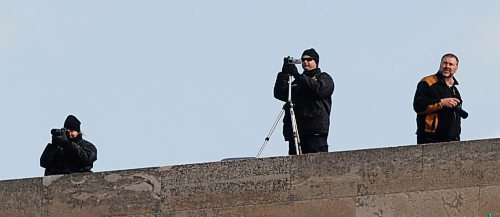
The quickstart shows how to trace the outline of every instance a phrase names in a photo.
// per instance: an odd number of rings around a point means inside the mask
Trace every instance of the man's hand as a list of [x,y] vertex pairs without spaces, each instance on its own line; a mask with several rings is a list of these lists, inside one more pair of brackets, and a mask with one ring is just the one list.
[[69,141],[65,133],[62,134],[57,136],[52,136],[52,144],[54,144],[58,146],[62,146],[68,143]]
[[446,107],[453,108],[457,106],[461,103],[459,99],[455,98],[444,98],[440,100],[441,103],[443,107]]
[[294,76],[294,78],[298,78],[300,75],[295,64],[289,64],[287,58],[284,58],[283,62],[282,71],[283,73],[288,74]]

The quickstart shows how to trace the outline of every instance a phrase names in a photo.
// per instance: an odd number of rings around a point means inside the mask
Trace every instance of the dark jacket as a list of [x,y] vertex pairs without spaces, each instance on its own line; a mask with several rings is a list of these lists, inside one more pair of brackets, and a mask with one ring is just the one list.
[[420,136],[428,137],[427,141],[439,142],[456,141],[460,141],[461,125],[461,119],[455,108],[443,107],[440,101],[441,99],[451,97],[458,98],[462,103],[462,99],[456,86],[458,83],[454,77],[454,85],[449,88],[440,72],[435,74],[425,77],[418,83],[414,98],[413,105],[414,110],[417,114],[417,130],[416,134]]
[[46,168],[44,174],[45,176],[49,175],[66,174],[85,172],[91,172],[94,163],[97,159],[97,150],[95,146],[89,142],[83,139],[82,139],[81,135],[74,139],[68,140],[65,142],[53,142],[48,144],[42,154],[40,160],[40,166]]
[[[334,83],[332,77],[318,68],[310,71],[306,71],[295,79],[292,83],[292,101],[294,105],[294,111],[296,118],[299,134],[301,136],[313,135],[318,134],[328,135],[329,131],[331,106],[332,102],[332,96],[334,89]],[[279,71],[274,88],[274,97],[282,101],[287,102],[288,100],[288,85],[289,75]],[[283,133],[286,141],[293,139],[290,115],[287,108],[283,122],[284,122]]]

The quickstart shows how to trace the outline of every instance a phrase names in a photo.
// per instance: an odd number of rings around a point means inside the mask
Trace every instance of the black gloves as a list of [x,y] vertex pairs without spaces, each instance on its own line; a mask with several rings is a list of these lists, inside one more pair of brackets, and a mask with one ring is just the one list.
[[296,79],[299,77],[300,77],[300,75],[295,64],[292,64],[288,63],[288,59],[286,56],[283,61],[282,71],[283,73],[291,75]]
[[52,144],[59,146],[64,146],[68,144],[69,142],[70,144],[70,142],[67,137],[66,133],[62,133],[61,135],[56,136],[52,136]]
[[283,106],[282,108],[287,111],[291,108],[291,106],[290,102],[286,102]]

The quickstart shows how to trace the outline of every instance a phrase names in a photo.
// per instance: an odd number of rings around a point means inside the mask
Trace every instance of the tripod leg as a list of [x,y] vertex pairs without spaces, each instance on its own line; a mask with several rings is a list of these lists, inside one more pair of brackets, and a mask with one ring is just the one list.
[[296,152],[299,155],[303,154],[300,146],[300,140],[298,128],[296,120],[295,115],[293,108],[293,104],[294,103],[290,102],[290,115],[292,126],[292,128],[294,140]]
[[259,158],[266,145],[273,133],[276,127],[279,122],[279,121],[283,115],[285,110],[283,109],[282,109],[276,120],[273,125],[265,139],[265,140],[258,153],[256,157],[257,158]]

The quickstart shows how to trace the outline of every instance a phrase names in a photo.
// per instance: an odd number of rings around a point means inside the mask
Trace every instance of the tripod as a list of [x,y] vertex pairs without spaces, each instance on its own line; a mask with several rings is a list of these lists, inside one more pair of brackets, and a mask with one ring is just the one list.
[[[292,80],[293,76],[289,74],[288,87],[288,99],[286,104],[284,105],[288,104],[290,117],[292,126],[292,133],[294,141],[296,152],[298,155],[302,155],[302,151],[300,147],[300,139],[298,131],[298,128],[295,116],[294,109],[293,110],[294,105],[292,101]],[[264,141],[264,142],[259,151],[256,157],[257,158],[259,158],[267,143],[272,135],[279,121],[284,113],[287,106],[284,106],[281,111]]]

